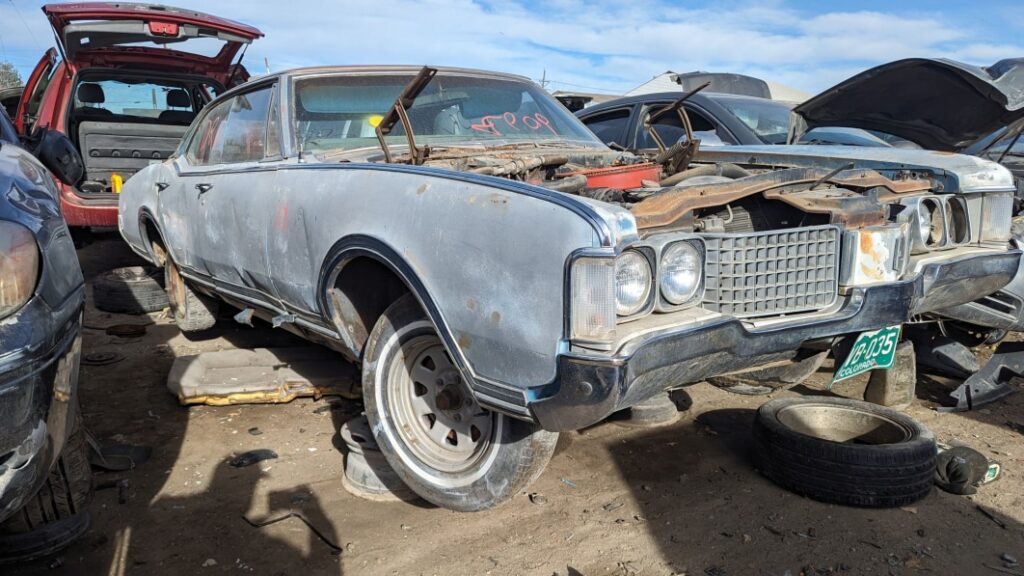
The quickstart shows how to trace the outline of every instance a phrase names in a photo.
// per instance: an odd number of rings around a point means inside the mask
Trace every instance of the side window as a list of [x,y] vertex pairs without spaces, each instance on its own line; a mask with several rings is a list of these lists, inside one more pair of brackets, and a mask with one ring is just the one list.
[[628,143],[624,141],[624,137],[630,116],[630,107],[616,110],[591,116],[582,120],[585,125],[603,142],[607,144],[614,142],[625,147]]
[[278,121],[279,115],[279,99],[278,92],[274,89],[268,112],[268,118],[266,138],[267,138],[265,155],[268,157],[276,157],[281,154],[280,145],[280,137]]
[[[701,140],[701,145],[721,145],[733,143],[731,138],[704,115],[687,107],[686,111],[690,120],[692,129],[696,138]],[[686,133],[678,113],[669,113],[658,118],[654,125],[654,129],[666,147],[670,146],[685,139]],[[657,148],[657,144],[642,124],[638,126],[637,149],[652,149]],[[646,107],[644,114],[660,108],[665,104],[659,104]]]
[[194,165],[205,165],[248,162],[262,160],[265,155],[265,141],[267,133],[267,121],[272,88],[268,87],[235,96],[225,101],[216,104],[204,118],[197,128],[186,154],[188,161]]

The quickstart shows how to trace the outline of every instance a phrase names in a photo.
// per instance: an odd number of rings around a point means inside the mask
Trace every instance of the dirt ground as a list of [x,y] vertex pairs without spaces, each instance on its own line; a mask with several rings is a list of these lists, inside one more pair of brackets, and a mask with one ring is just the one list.
[[[210,336],[186,339],[164,316],[118,316],[92,310],[90,298],[83,352],[115,352],[124,359],[108,366],[83,366],[80,385],[85,424],[98,439],[152,446],[153,459],[131,472],[95,474],[94,482],[102,488],[129,481],[123,503],[114,487],[97,491],[91,506],[94,522],[91,532],[58,557],[4,573],[109,575],[246,573],[273,575],[325,574],[472,575],[696,575],[939,574],[943,575],[1024,574],[1024,569],[1005,571],[1003,553],[1024,560],[1024,395],[1018,394],[974,413],[941,415],[932,408],[948,387],[923,378],[911,414],[928,425],[940,441],[962,440],[1005,465],[1004,477],[972,498],[937,491],[911,508],[869,511],[822,504],[781,490],[760,475],[751,462],[749,430],[754,410],[769,397],[736,396],[703,383],[676,396],[687,408],[677,424],[657,429],[632,429],[608,422],[561,438],[558,451],[543,476],[526,492],[495,510],[463,515],[419,503],[376,503],[356,498],[342,488],[343,456],[337,436],[338,425],[361,410],[356,402],[299,400],[287,405],[183,408],[164,388],[174,357],[233,347],[305,345],[302,341],[268,327],[247,328],[224,318]],[[104,269],[134,263],[133,255],[113,236],[79,251],[88,278]],[[296,510],[343,551],[336,555],[296,517],[258,529],[245,522],[269,519]],[[233,455],[256,448],[271,448],[281,457],[239,470],[226,464]],[[107,336],[102,327],[125,323],[150,323],[143,338]],[[822,393],[832,367],[828,365],[808,383],[784,394]],[[858,398],[866,380],[859,378],[836,387],[835,393]],[[979,511],[990,511],[1004,526]]]

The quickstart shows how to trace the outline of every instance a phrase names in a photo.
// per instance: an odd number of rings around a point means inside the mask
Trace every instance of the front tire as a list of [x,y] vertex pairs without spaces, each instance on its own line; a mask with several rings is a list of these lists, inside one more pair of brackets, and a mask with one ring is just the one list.
[[453,363],[436,331],[412,295],[406,295],[391,305],[379,319],[367,341],[363,362],[363,392],[367,415],[376,440],[387,461],[406,484],[421,497],[439,506],[458,511],[478,511],[500,504],[528,486],[542,471],[553,453],[558,434],[539,429],[536,425],[481,408]]

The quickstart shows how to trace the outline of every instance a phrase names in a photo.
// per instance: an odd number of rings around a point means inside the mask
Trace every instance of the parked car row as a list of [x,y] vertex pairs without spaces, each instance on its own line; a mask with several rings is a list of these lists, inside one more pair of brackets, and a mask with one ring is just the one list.
[[[999,292],[1020,275],[1021,250],[1010,241],[1015,181],[1007,168],[985,158],[898,147],[878,134],[822,130],[804,143],[858,137],[874,146],[783,145],[791,136],[788,107],[747,97],[695,93],[631,99],[571,114],[537,84],[520,76],[459,68],[388,66],[314,67],[269,74],[249,81],[234,56],[262,33],[253,28],[190,10],[95,3],[44,6],[60,40],[63,60],[48,56],[27,83],[16,121],[25,134],[44,127],[67,133],[84,157],[84,176],[59,192],[65,216],[71,225],[116,225],[133,251],[164,270],[172,316],[183,332],[212,328],[222,302],[330,348],[362,367],[363,400],[375,439],[395,472],[422,498],[449,509],[482,510],[509,499],[539,476],[553,453],[558,432],[584,428],[669,390],[715,377],[785,367],[831,352],[851,375],[872,369],[874,357],[891,353],[900,325],[953,318],[951,311]],[[225,43],[216,57],[190,56],[181,51],[128,46],[141,40],[178,47],[196,37]],[[139,89],[165,97],[166,106],[138,110],[117,106],[113,96]]]

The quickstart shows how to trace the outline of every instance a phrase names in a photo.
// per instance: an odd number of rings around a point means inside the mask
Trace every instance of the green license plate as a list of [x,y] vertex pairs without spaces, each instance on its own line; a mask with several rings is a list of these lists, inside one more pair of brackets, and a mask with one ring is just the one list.
[[855,342],[850,353],[834,375],[832,384],[875,369],[887,369],[892,367],[899,338],[901,326],[897,325],[873,331],[861,333]]

